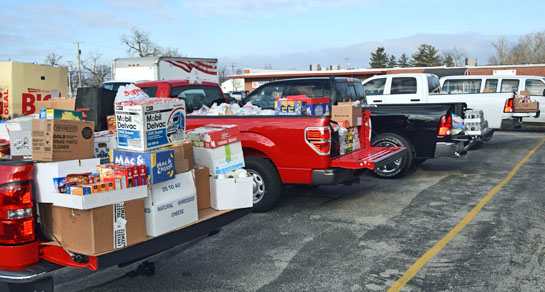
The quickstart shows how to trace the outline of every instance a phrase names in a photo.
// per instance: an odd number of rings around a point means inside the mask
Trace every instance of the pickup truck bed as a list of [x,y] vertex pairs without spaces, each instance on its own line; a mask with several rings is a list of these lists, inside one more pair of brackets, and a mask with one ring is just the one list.
[[151,238],[138,244],[94,257],[89,257],[81,255],[77,257],[79,262],[75,262],[62,248],[52,242],[41,244],[40,249],[42,256],[39,264],[22,270],[12,271],[0,270],[0,291],[54,291],[54,279],[51,272],[66,267],[88,268],[92,270],[98,270],[117,265],[123,265],[132,263],[162,252],[186,242],[211,234],[219,230],[224,226],[242,217],[251,212],[251,208],[226,211],[217,211],[210,209],[200,210],[198,221],[161,236]]

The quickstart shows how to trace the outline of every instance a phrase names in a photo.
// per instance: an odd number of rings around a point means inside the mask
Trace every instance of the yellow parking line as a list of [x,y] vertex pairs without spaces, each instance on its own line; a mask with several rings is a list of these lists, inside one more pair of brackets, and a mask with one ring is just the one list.
[[421,257],[407,270],[403,276],[396,281],[388,291],[390,292],[399,291],[410,281],[423,266],[447,244],[471,221],[484,206],[504,185],[508,183],[519,170],[522,165],[545,143],[545,137],[513,168],[504,180],[493,188],[453,229],[429,250]]

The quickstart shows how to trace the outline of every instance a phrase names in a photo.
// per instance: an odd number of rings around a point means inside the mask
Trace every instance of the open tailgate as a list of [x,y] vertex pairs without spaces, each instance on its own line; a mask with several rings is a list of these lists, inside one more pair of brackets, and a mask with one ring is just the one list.
[[373,170],[374,169],[383,166],[400,158],[406,153],[407,149],[403,147],[370,147],[358,150],[336,157],[331,160],[331,166],[336,167],[350,169],[361,169],[365,168]]

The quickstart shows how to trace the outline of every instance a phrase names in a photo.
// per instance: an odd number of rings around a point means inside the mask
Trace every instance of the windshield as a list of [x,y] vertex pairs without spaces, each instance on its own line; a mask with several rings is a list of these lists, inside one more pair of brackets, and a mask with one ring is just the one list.
[[158,86],[152,86],[150,87],[141,87],[142,90],[150,97],[156,97],[157,87]]

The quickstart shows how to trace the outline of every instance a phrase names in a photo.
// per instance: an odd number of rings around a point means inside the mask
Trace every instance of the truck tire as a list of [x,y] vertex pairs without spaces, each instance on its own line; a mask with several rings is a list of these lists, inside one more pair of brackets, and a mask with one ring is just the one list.
[[372,146],[377,147],[403,147],[407,148],[406,154],[401,158],[397,160],[382,167],[378,168],[374,170],[375,175],[382,178],[393,178],[401,175],[405,172],[412,166],[413,158],[413,153],[411,144],[407,140],[407,139],[400,135],[392,133],[384,133],[374,137],[371,142]]
[[253,190],[254,192],[253,197],[254,201],[253,210],[255,212],[265,212],[273,208],[278,203],[280,196],[282,185],[280,177],[274,165],[268,160],[263,158],[250,156],[245,158],[245,169],[253,176]]

